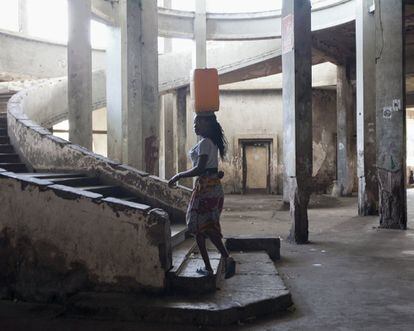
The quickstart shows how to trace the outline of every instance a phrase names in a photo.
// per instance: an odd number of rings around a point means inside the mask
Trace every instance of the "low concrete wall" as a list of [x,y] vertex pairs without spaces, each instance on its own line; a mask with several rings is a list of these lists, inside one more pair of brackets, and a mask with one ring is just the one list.
[[68,295],[89,289],[100,290],[142,290],[161,291],[165,286],[165,272],[171,267],[170,223],[166,213],[158,209],[146,210],[133,203],[120,203],[110,198],[105,199],[99,194],[82,191],[43,180],[31,179],[22,175],[0,171],[0,250],[0,297],[7,298],[14,297],[43,302],[64,301]]

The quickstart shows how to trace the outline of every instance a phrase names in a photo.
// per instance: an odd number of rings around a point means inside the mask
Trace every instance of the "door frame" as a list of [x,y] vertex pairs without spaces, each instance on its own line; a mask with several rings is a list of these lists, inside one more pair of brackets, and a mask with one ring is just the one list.
[[[273,139],[262,139],[240,139],[241,148],[242,156],[242,173],[243,177],[242,182],[242,190],[243,194],[261,194],[259,193],[266,194],[271,194],[271,183],[270,185],[271,169],[272,155],[271,151],[272,147]],[[247,163],[246,154],[245,150],[246,146],[251,146],[257,144],[262,144],[266,145],[267,149],[268,157],[267,168],[266,189],[248,189],[246,183],[247,185]]]

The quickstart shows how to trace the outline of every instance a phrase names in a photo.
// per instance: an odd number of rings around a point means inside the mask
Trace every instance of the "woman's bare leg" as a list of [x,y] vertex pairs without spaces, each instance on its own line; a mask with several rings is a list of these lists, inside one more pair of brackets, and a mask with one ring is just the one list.
[[219,251],[223,257],[225,262],[225,278],[229,278],[233,276],[235,273],[236,269],[236,265],[234,260],[229,254],[226,248],[223,243],[222,239],[220,235],[214,232],[215,233],[210,233],[208,234],[209,238]]
[[202,235],[198,234],[197,236],[196,234],[196,240],[200,253],[202,257],[207,271],[213,271],[212,267],[211,266],[207,250],[206,246],[205,237]]
[[229,256],[229,254],[226,248],[223,243],[222,239],[220,235],[216,233],[208,233],[208,236],[211,241],[223,257],[227,259]]

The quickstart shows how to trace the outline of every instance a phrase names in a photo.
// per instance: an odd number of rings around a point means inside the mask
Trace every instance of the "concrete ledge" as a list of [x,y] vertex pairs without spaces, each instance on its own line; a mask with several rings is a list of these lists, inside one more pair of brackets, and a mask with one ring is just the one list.
[[234,324],[240,321],[250,320],[259,317],[284,311],[292,305],[291,294],[284,284],[272,262],[266,253],[258,252],[243,254],[233,254],[237,264],[237,273],[233,278],[222,281],[220,290],[212,294],[199,295],[190,297],[186,296],[169,296],[163,297],[137,296],[115,293],[81,293],[71,298],[68,303],[65,315],[70,317],[79,316],[98,319],[111,320],[143,321],[154,322],[218,326]]
[[266,251],[269,255],[272,260],[276,260],[280,259],[280,238],[272,237],[243,236],[238,236],[236,237],[226,238],[226,248],[231,251],[240,251],[244,252],[257,251]]
[[54,184],[48,187],[53,190],[56,194],[62,198],[67,199],[71,199],[75,198],[76,199],[82,197],[88,198],[92,200],[98,200],[102,199],[103,196],[100,194],[92,192],[82,190],[75,187],[71,187],[63,185],[58,184]]
[[110,197],[106,198],[105,198],[101,201],[104,201],[108,203],[110,205],[115,205],[119,206],[119,205],[131,208],[140,210],[144,212],[148,212],[151,208],[150,206],[134,202],[132,202],[116,198]]
[[1,172],[0,176],[2,176],[10,178],[19,180],[21,182],[29,183],[37,185],[43,187],[53,185],[54,183],[50,181],[36,178],[24,176],[17,173],[5,171],[6,172]]

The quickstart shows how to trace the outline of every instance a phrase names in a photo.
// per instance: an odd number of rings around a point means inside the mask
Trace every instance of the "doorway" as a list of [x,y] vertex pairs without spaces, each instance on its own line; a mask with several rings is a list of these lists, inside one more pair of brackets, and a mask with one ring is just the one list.
[[265,194],[270,193],[270,149],[271,143],[270,141],[256,140],[250,141],[243,141],[243,192],[246,193],[260,193]]

